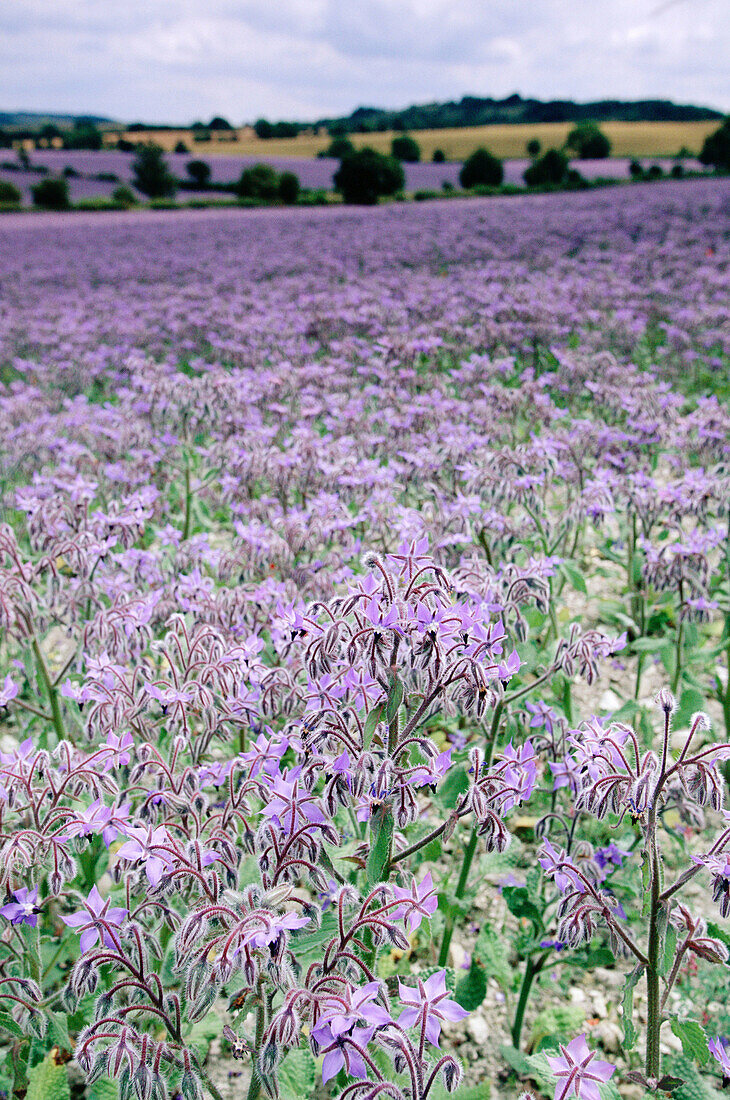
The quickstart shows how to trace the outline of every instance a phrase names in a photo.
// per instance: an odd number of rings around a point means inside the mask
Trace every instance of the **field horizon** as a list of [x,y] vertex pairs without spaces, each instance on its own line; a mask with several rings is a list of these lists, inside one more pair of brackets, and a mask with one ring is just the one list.
[[[435,149],[441,149],[449,160],[462,160],[483,144],[501,159],[517,159],[525,156],[527,141],[538,139],[543,148],[563,146],[574,122],[534,124],[506,124],[413,131],[413,135],[420,146],[422,160],[431,160]],[[326,150],[331,140],[329,134],[300,133],[296,138],[259,139],[250,127],[240,128],[234,141],[216,139],[203,142],[193,141],[191,128],[171,130],[151,127],[144,131],[125,131],[120,136],[130,141],[153,140],[168,152],[180,141],[186,141],[192,153],[204,156],[248,156],[315,157]],[[696,122],[607,122],[600,125],[612,144],[611,157],[674,156],[683,148],[693,155],[698,155],[705,138],[718,127],[715,120]],[[396,131],[385,131],[381,133],[347,135],[356,148],[370,146],[380,152],[389,152]]]

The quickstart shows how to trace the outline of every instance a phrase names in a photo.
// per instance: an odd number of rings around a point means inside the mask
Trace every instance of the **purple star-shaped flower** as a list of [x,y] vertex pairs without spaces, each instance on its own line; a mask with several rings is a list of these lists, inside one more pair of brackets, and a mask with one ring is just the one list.
[[425,982],[419,979],[417,989],[404,985],[399,980],[399,998],[405,1006],[398,1020],[401,1027],[407,1028],[415,1026],[420,1020],[425,1027],[425,1035],[429,1042],[438,1048],[441,1025],[440,1021],[450,1021],[455,1022],[463,1019],[470,1014],[453,1000],[449,999],[445,982],[446,972],[442,970],[430,976]]
[[546,1055],[552,1073],[556,1079],[556,1088],[553,1100],[565,1100],[573,1094],[579,1100],[600,1100],[599,1084],[608,1081],[615,1072],[615,1066],[595,1058],[595,1052],[589,1051],[584,1033],[565,1046],[560,1044],[560,1056]]
[[110,907],[111,898],[103,899],[99,893],[97,887],[93,886],[85,902],[83,910],[61,918],[67,926],[80,930],[80,953],[84,954],[99,941],[105,946],[113,948],[118,946],[118,940],[113,937],[111,929],[122,925],[128,913],[126,908]]
[[392,915],[394,919],[404,919],[407,923],[411,933],[419,928],[424,917],[429,918],[438,909],[438,902],[430,871],[419,885],[414,881],[409,889],[394,886],[394,895],[397,900],[405,903],[393,911]]
[[14,925],[25,924],[33,928],[37,927],[39,909],[38,904],[38,886],[31,889],[23,887],[13,893],[14,901],[7,903],[0,908],[0,913]]

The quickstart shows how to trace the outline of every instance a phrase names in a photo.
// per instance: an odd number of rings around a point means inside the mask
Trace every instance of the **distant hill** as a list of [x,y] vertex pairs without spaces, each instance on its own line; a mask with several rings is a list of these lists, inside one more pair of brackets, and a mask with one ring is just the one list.
[[92,124],[96,126],[109,125],[115,121],[104,116],[86,115],[72,115],[25,111],[15,111],[13,112],[0,112],[0,128],[26,130],[37,130],[46,125],[54,125],[61,129],[71,129],[80,124]]
[[642,122],[647,121],[683,122],[722,119],[722,112],[703,106],[677,104],[668,100],[641,100],[637,101],[605,100],[583,103],[566,100],[543,101],[514,94],[504,99],[465,96],[459,101],[437,102],[411,106],[398,110],[361,106],[347,116],[320,119],[317,124],[339,132],[375,132],[387,130],[420,130],[477,126],[493,124],[525,124],[591,121],[599,122],[614,121]]

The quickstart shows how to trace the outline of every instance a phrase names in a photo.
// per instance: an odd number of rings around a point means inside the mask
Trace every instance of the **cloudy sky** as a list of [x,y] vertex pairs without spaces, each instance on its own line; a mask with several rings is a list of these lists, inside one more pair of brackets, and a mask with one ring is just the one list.
[[347,112],[359,105],[398,106],[471,94],[503,96],[515,91],[544,98],[663,97],[730,109],[730,0],[0,0],[0,110],[22,109],[104,114],[118,119],[184,123],[221,112],[237,124],[261,116],[306,119]]

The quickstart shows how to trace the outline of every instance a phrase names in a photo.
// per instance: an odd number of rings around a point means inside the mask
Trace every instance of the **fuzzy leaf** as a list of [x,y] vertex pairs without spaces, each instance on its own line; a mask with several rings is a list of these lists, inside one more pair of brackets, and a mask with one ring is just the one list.
[[469,970],[457,983],[455,991],[455,998],[458,1004],[469,1012],[473,1011],[481,1005],[486,995],[487,989],[487,975],[485,970],[478,961],[473,958]]
[[643,967],[638,965],[627,977],[625,982],[622,1003],[624,1037],[623,1046],[626,1051],[633,1049],[636,1041],[637,1035],[633,1020],[633,991],[643,971]]
[[680,1020],[674,1017],[671,1021],[671,1028],[674,1034],[680,1039],[684,1056],[689,1059],[694,1059],[702,1066],[707,1062],[710,1056],[706,1034],[698,1022],[691,1020]]
[[389,808],[381,807],[372,818],[370,823],[371,839],[371,847],[366,866],[367,883],[374,884],[387,880],[389,869],[389,864],[394,823],[392,813]]
[[67,1070],[65,1062],[57,1062],[58,1049],[54,1048],[44,1059],[30,1070],[28,1077],[29,1084],[25,1100],[70,1100],[70,1094]]
[[316,1065],[310,1050],[306,1047],[300,1047],[289,1052],[278,1068],[277,1074],[282,1100],[301,1100],[312,1095],[315,1086],[316,1072]]

